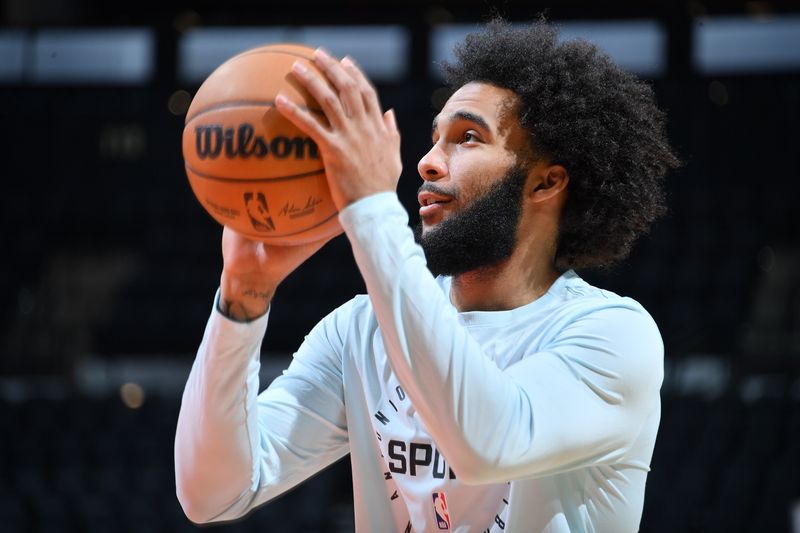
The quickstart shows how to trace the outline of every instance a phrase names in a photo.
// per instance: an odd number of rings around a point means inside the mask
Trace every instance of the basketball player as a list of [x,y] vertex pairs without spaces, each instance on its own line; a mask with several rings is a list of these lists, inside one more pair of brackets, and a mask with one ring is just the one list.
[[656,324],[638,302],[588,285],[572,269],[610,265],[626,257],[634,240],[663,212],[662,176],[678,163],[665,138],[662,113],[656,108],[651,91],[586,42],[557,43],[555,30],[543,21],[519,30],[497,20],[457,48],[457,61],[444,67],[454,92],[433,122],[431,150],[420,160],[420,223],[415,237],[394,191],[401,171],[399,134],[392,111],[383,114],[374,89],[351,59],[337,60],[318,50],[314,59],[333,87],[298,64],[293,73],[322,106],[327,122],[279,97],[279,110],[318,143],[342,224],[369,292],[354,298],[320,321],[296,352],[289,369],[258,395],[259,347],[267,327],[269,303],[279,282],[320,246],[272,248],[224,230],[221,287],[183,397],[175,447],[178,496],[188,517],[196,522],[229,520],[243,515],[349,453],[353,474],[357,531],[630,532],[638,530],[647,475],[660,416],[663,346]]

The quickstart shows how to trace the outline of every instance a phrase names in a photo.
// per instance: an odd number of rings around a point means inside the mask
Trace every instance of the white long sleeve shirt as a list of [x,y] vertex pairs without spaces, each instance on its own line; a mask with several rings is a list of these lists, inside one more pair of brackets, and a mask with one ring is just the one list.
[[407,224],[407,215],[393,192],[363,198],[339,214],[368,290],[329,314],[310,332],[283,374],[258,395],[259,353],[269,316],[247,323],[236,323],[213,311],[184,392],[175,443],[176,480],[179,499],[190,519],[199,522],[235,519],[276,496],[350,452],[357,532],[632,532],[639,528],[646,479],[660,417],[659,391],[663,375],[663,346],[656,324],[638,302],[590,286],[571,271],[561,276],[540,299],[508,311],[458,313],[449,300],[450,278],[433,278]]

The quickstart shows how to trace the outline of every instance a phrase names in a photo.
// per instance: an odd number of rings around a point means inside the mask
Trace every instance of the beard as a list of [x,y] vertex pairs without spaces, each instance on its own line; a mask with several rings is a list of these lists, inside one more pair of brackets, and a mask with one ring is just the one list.
[[[526,176],[523,168],[515,164],[502,178],[462,210],[441,221],[423,235],[421,220],[414,228],[415,238],[424,251],[429,269],[434,275],[456,275],[494,265],[508,258],[514,250],[522,209],[522,197]],[[438,190],[434,187],[422,186],[431,190]]]

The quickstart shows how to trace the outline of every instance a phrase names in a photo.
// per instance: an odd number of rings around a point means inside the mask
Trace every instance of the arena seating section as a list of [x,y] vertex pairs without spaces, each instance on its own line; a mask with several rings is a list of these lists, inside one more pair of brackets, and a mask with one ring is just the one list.
[[[662,328],[669,363],[708,353],[731,369],[727,387],[713,397],[664,389],[661,431],[654,456],[642,526],[645,532],[789,532],[789,505],[800,498],[800,390],[796,387],[800,357],[800,294],[798,236],[800,79],[780,76],[767,78],[725,78],[727,105],[709,101],[709,79],[655,81],[655,90],[669,114],[669,131],[686,165],[668,181],[670,213],[635,249],[630,262],[613,272],[586,272],[587,279],[642,301]],[[0,144],[5,148],[2,210],[4,259],[0,264],[0,351],[3,376],[70,376],[83,357],[191,360],[208,317],[220,270],[219,229],[192,197],[179,159],[182,118],[166,110],[171,89],[0,88]],[[182,514],[175,497],[172,447],[180,394],[149,395],[141,409],[127,409],[113,391],[106,396],[88,396],[70,387],[58,394],[29,388],[27,397],[0,399],[0,529],[4,532],[164,532],[196,530]],[[277,294],[266,350],[271,353],[290,354],[314,323],[363,287],[345,238],[339,238],[290,278]],[[352,525],[349,468],[345,462],[239,523],[218,527],[219,532],[347,531]],[[431,84],[412,83],[381,88],[385,105],[396,107],[402,131],[405,166],[399,192],[415,221],[416,161],[429,144]],[[755,376],[777,376],[774,386],[751,398],[739,394],[745,381]]]

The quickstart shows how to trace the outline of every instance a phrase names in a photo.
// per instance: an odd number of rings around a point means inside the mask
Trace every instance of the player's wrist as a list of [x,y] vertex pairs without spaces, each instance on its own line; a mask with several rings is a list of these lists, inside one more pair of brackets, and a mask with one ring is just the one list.
[[248,276],[238,276],[223,272],[220,282],[220,295],[217,307],[220,312],[228,318],[238,321],[250,321],[258,318],[266,313],[275,292],[276,284],[260,279],[254,279]]

